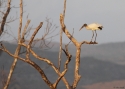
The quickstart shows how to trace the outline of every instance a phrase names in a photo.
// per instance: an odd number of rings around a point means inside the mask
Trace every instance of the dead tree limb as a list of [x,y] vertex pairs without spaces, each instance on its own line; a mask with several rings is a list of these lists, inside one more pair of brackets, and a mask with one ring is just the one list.
[[25,60],[25,59],[18,56],[14,55],[11,53],[1,44],[1,45],[3,49],[0,48],[2,50],[9,54],[9,55],[13,57],[21,60],[29,64],[35,68],[40,74],[42,78],[51,89],[55,89],[52,83],[49,81],[44,72],[36,63],[30,60],[31,59]]
[[[30,48],[30,51],[33,56],[38,59],[45,62],[53,68],[56,73],[60,76],[61,76],[60,79],[62,78],[62,79],[65,84],[67,88],[67,89],[71,89],[71,87],[68,82],[64,76],[66,72],[64,69],[65,72],[61,73],[60,72],[56,66],[48,59],[41,57],[38,55]],[[23,43],[19,44],[27,48],[27,45]],[[56,88],[56,83],[54,85]],[[67,61],[66,64],[67,66]],[[59,82],[59,79],[58,80]]]
[[[65,46],[66,50],[64,49],[62,49],[66,55],[67,57],[67,61],[66,61],[64,66],[64,70],[61,74],[61,76],[59,76],[59,77],[55,83],[54,86],[56,89],[56,85],[57,86],[59,82],[66,73],[68,69],[68,65],[71,60],[72,55],[69,54],[67,46],[69,45]],[[70,88],[72,87],[69,87],[66,89]]]
[[[61,62],[62,50],[62,38],[63,32],[61,28],[60,31],[60,43],[59,56],[59,71],[61,66]],[[66,0],[64,0],[64,8],[63,13],[63,17],[65,17],[66,5]]]
[[26,31],[30,22],[30,20],[27,20],[27,22],[22,33],[22,37],[24,40],[25,42],[25,37],[23,36],[25,36],[27,32]]
[[85,43],[89,44],[93,44],[95,43],[87,42],[88,41],[79,42],[69,33],[64,23],[64,18],[62,14],[60,14],[60,21],[61,27],[63,31],[66,35],[72,42],[76,47],[76,57],[75,68],[74,75],[75,73],[74,77],[74,80],[72,86],[73,89],[75,89],[76,88],[79,81],[81,77],[81,75],[79,75],[79,71],[80,61],[80,57],[81,49],[81,45]]
[[20,0],[20,21],[19,22],[21,23],[19,23],[18,36],[18,37],[19,42],[21,38],[21,34],[22,24],[23,12],[23,0]]
[[11,1],[12,0],[8,0],[8,6],[6,11],[4,15],[1,23],[0,32],[0,37],[2,33],[3,33],[5,24],[6,22],[6,20],[9,14],[11,7],[10,9]]
[[41,27],[42,27],[43,23],[44,22],[40,22],[40,24],[36,29],[33,34],[30,40],[28,45],[32,45],[30,44],[33,42],[34,38],[38,32]]
[[[65,64],[65,69],[61,74],[58,69],[58,68],[55,67],[54,64],[47,59],[39,57],[38,55],[33,53],[33,54],[37,56],[34,57],[41,59],[39,60],[45,61],[54,68],[57,73],[59,76],[59,77],[55,83],[53,84],[50,82],[49,81],[44,73],[40,67],[29,59],[27,60],[24,59],[18,56],[14,55],[7,50],[3,45],[1,45],[3,49],[0,49],[6,52],[11,56],[15,58],[19,59],[25,62],[26,62],[31,65],[36,69],[38,70],[38,71],[41,75],[43,80],[48,84],[51,89],[56,89],[57,85],[62,78],[63,78],[64,81],[66,81],[66,79],[64,77],[65,73],[66,74],[68,67],[67,66],[70,61],[71,56],[69,56],[69,57]],[[67,84],[68,84],[67,86],[68,86],[70,85],[67,83],[69,82],[63,82]],[[33,50],[32,52],[30,48],[30,51],[32,54]],[[20,43],[23,44],[24,46],[24,43]],[[69,88],[68,88],[66,89],[71,89]]]
[[26,56],[26,59],[29,59],[30,51],[31,46],[34,39],[34,38],[38,32],[41,27],[42,27],[43,23],[42,21],[38,27],[37,27],[32,36],[28,44]]
[[[15,68],[17,62],[17,58],[14,58],[14,60],[11,66],[9,74],[5,85],[3,89],[7,89],[9,85],[13,72]],[[22,0],[20,0],[20,21],[18,35],[18,42],[22,41],[20,40],[21,36],[20,34],[21,34],[22,23],[23,9]],[[15,56],[18,56],[20,51],[21,47],[19,44],[15,52]]]

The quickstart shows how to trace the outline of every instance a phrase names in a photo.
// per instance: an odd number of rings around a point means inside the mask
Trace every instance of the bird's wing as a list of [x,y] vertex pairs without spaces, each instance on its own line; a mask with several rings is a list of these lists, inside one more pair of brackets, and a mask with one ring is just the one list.
[[103,26],[102,25],[97,23],[90,24],[91,26],[92,27],[99,27],[103,28]]
[[100,24],[96,23],[95,23],[96,25],[102,28],[104,27]]
[[99,25],[95,23],[91,23],[93,24],[89,24],[88,27],[93,28],[100,26]]

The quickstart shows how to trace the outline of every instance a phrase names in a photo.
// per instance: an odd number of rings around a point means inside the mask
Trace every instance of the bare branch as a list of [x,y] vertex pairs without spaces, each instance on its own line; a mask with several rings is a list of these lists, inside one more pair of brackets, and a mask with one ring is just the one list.
[[[34,57],[40,60],[45,62],[52,67],[59,76],[61,76],[61,74],[56,66],[49,60],[45,58],[43,58],[39,56],[31,49],[30,50],[30,51]],[[62,78],[64,82],[66,85],[67,89],[70,89],[70,85],[69,84],[63,75],[63,78]],[[27,48],[27,45],[23,43],[19,44]]]
[[36,36],[36,35],[41,27],[42,27],[43,23],[44,22],[41,22],[34,32],[28,44],[27,48],[26,59],[29,59],[30,52],[30,48],[35,36]]
[[65,69],[58,78],[54,84],[54,88],[56,89],[57,86],[60,80],[63,78],[67,71],[67,69]]
[[[61,66],[61,62],[62,50],[62,41],[63,31],[62,30],[64,29],[60,29],[60,43],[59,56],[59,64],[58,62],[59,68],[58,67],[59,71]],[[65,17],[66,5],[66,0],[64,0],[64,5],[63,16],[64,17]],[[64,18],[63,18],[63,19],[64,22]]]
[[59,53],[59,57],[58,61],[59,59],[58,67],[59,65],[58,69],[60,70],[61,65],[61,61],[62,51],[62,36],[63,32],[61,28],[60,30],[60,46]]
[[19,42],[21,38],[21,34],[22,24],[23,12],[23,0],[20,0],[20,21],[19,22],[21,23],[19,23],[18,36],[18,40]]
[[[15,68],[17,61],[17,57],[14,57],[14,60],[12,65],[10,69],[9,75],[8,76],[7,81],[4,87],[4,89],[7,89],[9,85],[12,75],[13,72]],[[18,56],[19,52],[20,52],[21,46],[19,44],[15,52],[15,56]]]
[[80,56],[81,50],[81,46],[77,46],[76,53],[76,59],[75,64],[75,68],[74,75],[75,73],[74,80],[74,81],[72,85],[73,89],[75,89],[76,88],[79,81],[81,77],[81,75],[79,75],[79,71],[80,61]]
[[2,50],[9,54],[9,55],[13,57],[21,60],[29,64],[35,68],[41,75],[42,79],[47,83],[45,84],[48,84],[51,89],[54,89],[53,84],[49,81],[44,72],[37,64],[29,59],[30,60],[26,60],[18,56],[16,56],[11,53],[1,44],[1,45],[3,49],[0,48],[0,50]]
[[[7,81],[4,87],[4,89],[7,89],[9,85],[13,72],[15,68],[17,62],[17,58],[15,57],[12,65],[10,69],[10,71],[8,76]],[[20,0],[20,23],[18,33],[18,41],[20,44],[21,38],[21,33],[22,23],[23,9],[22,0]],[[14,55],[17,56],[18,56],[20,51],[21,47],[19,44],[17,48]]]
[[70,34],[66,28],[65,24],[64,23],[64,18],[62,14],[60,14],[60,23],[63,31],[67,36],[73,43],[75,46],[79,45],[77,40]]
[[62,49],[66,55],[67,57],[67,61],[66,61],[64,66],[64,70],[61,74],[61,76],[59,76],[59,77],[55,83],[54,85],[55,89],[57,85],[62,78],[66,73],[68,69],[68,65],[71,60],[72,55],[69,54],[68,49],[68,43],[65,47],[66,51],[63,49]]
[[70,44],[67,44],[66,46],[65,44],[65,49],[62,49],[66,55],[67,57],[67,61],[65,63],[64,68],[67,69],[68,69],[68,64],[71,60],[72,54],[71,56],[68,50],[68,46]]
[[[50,21],[47,17],[46,19],[46,24],[45,22],[46,26],[46,29],[45,27],[44,33],[41,38],[34,39],[33,42],[32,47],[35,46],[36,43],[39,42],[40,42],[39,46],[40,48],[49,49],[53,47],[54,46],[49,45],[51,42],[53,37],[57,36],[59,34],[57,34],[50,36],[57,28],[57,26],[52,24],[52,22],[50,22]],[[49,39],[49,40],[48,41],[48,39]],[[47,41],[46,42],[46,40],[47,40]]]
[[66,7],[66,0],[64,0],[64,6],[63,15],[65,19],[65,15]]
[[26,35],[26,31],[28,26],[30,22],[30,20],[27,20],[27,22],[22,33],[22,40],[23,38],[25,42],[25,40],[24,36]]
[[99,44],[96,42],[92,42],[84,41],[80,43],[81,45],[84,44]]
[[37,27],[31,38],[29,42],[29,44],[30,46],[33,41],[35,36],[41,27],[42,27],[43,23],[44,22],[40,22],[39,26]]
[[9,14],[11,7],[10,9],[11,0],[8,0],[8,6],[6,12],[3,17],[1,24],[0,31],[0,36],[4,30],[4,25],[5,27],[6,20]]

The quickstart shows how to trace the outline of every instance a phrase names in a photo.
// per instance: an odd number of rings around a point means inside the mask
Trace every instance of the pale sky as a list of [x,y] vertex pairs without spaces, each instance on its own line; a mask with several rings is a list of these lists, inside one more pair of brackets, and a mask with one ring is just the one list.
[[[71,34],[74,27],[74,37],[79,41],[86,40],[90,41],[92,36],[92,32],[88,30],[85,29],[85,28],[80,31],[79,30],[81,26],[85,23],[89,24],[94,22],[102,24],[104,28],[103,27],[102,31],[97,31],[98,35],[97,40],[98,43],[102,43],[117,42],[125,41],[125,0],[67,0],[67,6],[65,18],[65,25]],[[31,25],[35,26],[34,27],[38,26],[40,22],[45,21],[45,19],[46,17],[51,18],[51,19],[55,25],[59,26],[55,34],[60,31],[59,14],[63,12],[63,4],[64,0],[24,0],[24,6],[25,4],[24,10],[25,12],[23,21],[25,25],[26,21],[26,15],[29,14],[29,19],[31,19]],[[19,22],[18,20],[12,23],[11,24],[11,32],[12,30],[15,36],[17,33]],[[19,12],[19,9],[12,9],[11,16],[13,16],[17,13],[15,11]],[[19,6],[19,0],[13,0],[13,1],[12,5]],[[63,36],[63,42],[65,43],[69,42],[68,38],[64,35]],[[58,36],[52,39],[55,41],[59,42],[59,36]],[[42,31],[40,31],[37,36],[37,38],[42,36]],[[45,27],[46,26],[43,26],[43,30]]]

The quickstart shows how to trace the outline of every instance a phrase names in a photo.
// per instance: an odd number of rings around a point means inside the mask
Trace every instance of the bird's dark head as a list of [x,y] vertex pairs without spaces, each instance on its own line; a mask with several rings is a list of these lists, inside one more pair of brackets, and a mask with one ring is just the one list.
[[86,22],[84,25],[83,23],[83,25],[80,29],[79,31],[83,28],[87,26]]
[[83,26],[84,27],[88,26],[87,25],[86,22]]

